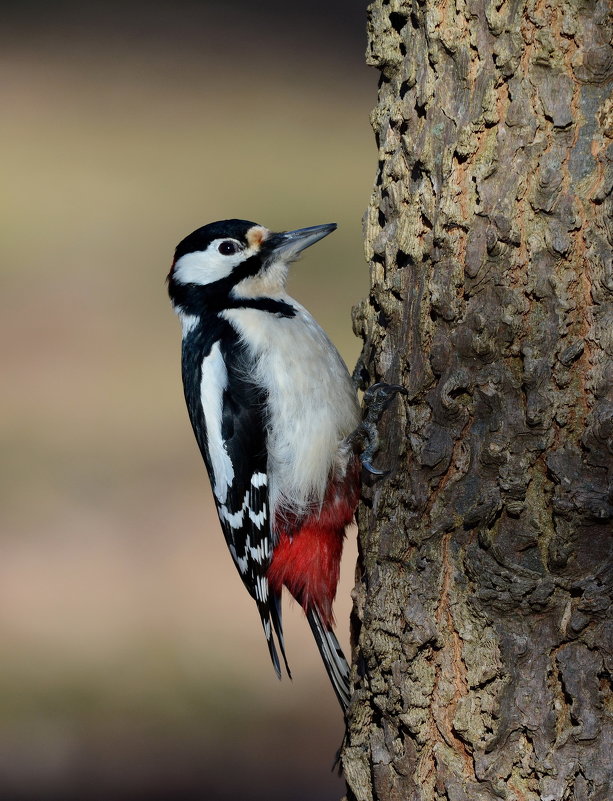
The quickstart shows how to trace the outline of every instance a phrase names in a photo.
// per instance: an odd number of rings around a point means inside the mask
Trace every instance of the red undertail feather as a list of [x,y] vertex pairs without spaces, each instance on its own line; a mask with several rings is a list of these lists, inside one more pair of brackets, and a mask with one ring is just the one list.
[[284,585],[307,613],[311,608],[318,610],[323,623],[330,629],[333,624],[332,606],[339,578],[340,563],[346,526],[351,523],[357,503],[359,491],[359,474],[357,466],[352,464],[341,481],[333,481],[329,485],[321,511],[308,517],[298,528],[289,534],[282,527],[267,576],[272,590],[279,593]]

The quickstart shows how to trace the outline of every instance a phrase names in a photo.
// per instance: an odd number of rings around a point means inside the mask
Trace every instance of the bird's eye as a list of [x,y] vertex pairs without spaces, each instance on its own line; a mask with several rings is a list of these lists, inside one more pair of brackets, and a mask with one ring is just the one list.
[[218,251],[223,255],[233,255],[239,251],[239,247],[237,243],[231,240],[227,240],[220,243],[218,247]]

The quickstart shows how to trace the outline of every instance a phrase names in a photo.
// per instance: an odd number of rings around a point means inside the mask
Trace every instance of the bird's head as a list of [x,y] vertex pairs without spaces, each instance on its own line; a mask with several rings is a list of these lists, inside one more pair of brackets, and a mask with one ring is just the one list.
[[263,226],[244,220],[233,219],[208,224],[191,233],[178,244],[168,279],[170,296],[174,304],[186,308],[194,303],[223,304],[224,297],[233,299],[278,296],[284,292],[288,266],[305,249],[336,229],[336,224],[332,223],[287,232],[273,233]]

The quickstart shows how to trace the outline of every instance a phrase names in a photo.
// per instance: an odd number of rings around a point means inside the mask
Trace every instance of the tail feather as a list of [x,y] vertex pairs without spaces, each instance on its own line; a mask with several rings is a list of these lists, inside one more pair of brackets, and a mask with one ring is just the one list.
[[[278,653],[275,644],[272,632],[270,613],[264,609],[258,609],[261,619],[268,647],[272,663],[276,674],[279,679],[281,679],[281,668]],[[283,653],[284,659],[285,657],[284,651]]]
[[310,608],[307,612],[307,617],[327,672],[335,692],[343,710],[345,712],[349,704],[350,696],[350,669],[339,643],[333,631],[326,626],[316,608]]
[[286,655],[282,625],[281,606],[281,594],[273,593],[266,603],[262,602],[258,602],[258,608],[266,639],[271,659],[276,675],[280,680],[282,675],[281,664],[275,641],[274,632],[288,676],[291,680],[291,673]]
[[290,679],[292,678],[285,651],[282,623],[281,600],[281,593],[273,593],[270,606],[270,615],[275,633],[277,638],[287,674]]

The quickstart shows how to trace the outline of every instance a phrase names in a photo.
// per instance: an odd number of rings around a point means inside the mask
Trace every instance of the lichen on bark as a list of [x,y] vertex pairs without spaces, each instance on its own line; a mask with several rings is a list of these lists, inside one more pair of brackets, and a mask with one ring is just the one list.
[[610,5],[602,0],[377,0],[370,6],[368,62],[380,70],[379,98],[371,118],[380,154],[377,179],[365,218],[365,248],[371,271],[371,294],[354,309],[354,329],[365,340],[360,368],[365,382],[403,383],[410,393],[383,421],[381,463],[393,468],[389,479],[365,487],[359,511],[360,551],[353,618],[355,695],[348,714],[348,736],[342,757],[349,799],[415,801],[563,801],[611,801],[613,771],[612,470],[613,450],[613,121]]

